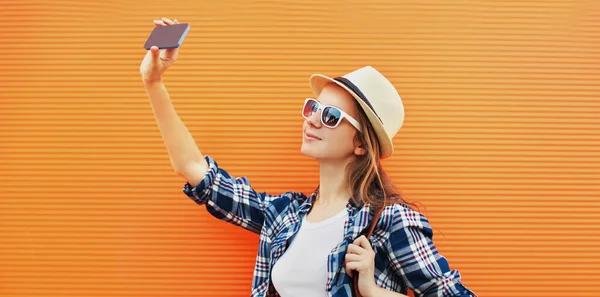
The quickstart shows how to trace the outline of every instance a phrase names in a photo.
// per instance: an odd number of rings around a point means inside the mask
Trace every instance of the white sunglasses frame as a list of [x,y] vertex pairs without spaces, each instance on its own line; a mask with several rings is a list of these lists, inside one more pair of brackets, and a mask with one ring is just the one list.
[[[358,121],[339,108],[335,106],[327,105],[323,104],[314,98],[308,97],[307,97],[305,101],[301,112],[303,117],[308,120],[308,117],[304,116],[304,110],[308,102],[308,101],[312,100],[316,102],[317,106],[317,113],[320,109],[321,110],[321,114],[319,118],[321,122],[325,127],[333,129],[337,127],[341,123],[344,118],[351,124],[360,132],[362,133],[362,130],[360,125]],[[341,115],[340,119],[336,124],[336,125],[332,127],[325,124],[323,121],[322,110],[327,107],[333,108],[339,111]]]

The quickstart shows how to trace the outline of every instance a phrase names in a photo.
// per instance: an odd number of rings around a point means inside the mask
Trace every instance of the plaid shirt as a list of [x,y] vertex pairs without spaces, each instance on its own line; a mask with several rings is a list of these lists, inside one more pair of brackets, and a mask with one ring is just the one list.
[[[251,297],[279,297],[271,281],[271,271],[274,264],[282,255],[299,229],[301,221],[311,208],[316,192],[308,196],[298,192],[287,192],[276,196],[254,190],[246,177],[235,178],[217,164],[215,160],[209,156],[205,156],[209,169],[202,181],[194,188],[187,182],[183,188],[183,192],[199,205],[205,205],[210,214],[219,219],[244,228],[260,235],[259,247],[253,276]],[[377,285],[389,290],[406,294],[408,289],[414,290],[416,296],[477,296],[463,285],[459,271],[450,269],[447,260],[439,254],[432,241],[433,234],[428,220],[419,213],[399,204],[394,204],[385,208],[370,239],[375,255],[375,281]],[[328,277],[325,290],[330,297],[352,297],[351,278],[345,273],[344,260],[347,247],[368,225],[373,212],[369,205],[359,206],[350,199],[346,207],[350,217],[344,227],[344,240],[337,245],[328,256]]]

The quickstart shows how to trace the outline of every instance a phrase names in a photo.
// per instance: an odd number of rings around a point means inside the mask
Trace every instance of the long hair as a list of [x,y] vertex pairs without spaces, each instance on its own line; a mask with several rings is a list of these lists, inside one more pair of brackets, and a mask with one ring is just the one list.
[[357,119],[363,129],[363,133],[357,132],[354,141],[362,144],[366,151],[364,155],[357,156],[354,160],[350,162],[346,168],[346,175],[349,191],[356,203],[369,204],[377,207],[384,204],[387,205],[399,203],[417,211],[418,207],[415,202],[410,202],[404,198],[400,190],[396,188],[391,179],[384,170],[380,160],[380,145],[376,136],[374,129],[362,108],[357,103],[357,109],[359,114]]

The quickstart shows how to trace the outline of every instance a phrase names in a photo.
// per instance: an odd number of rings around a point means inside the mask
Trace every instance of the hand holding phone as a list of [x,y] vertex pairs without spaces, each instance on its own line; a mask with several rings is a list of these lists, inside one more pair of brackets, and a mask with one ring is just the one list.
[[175,62],[178,56],[178,50],[190,27],[187,23],[178,24],[177,18],[173,21],[165,17],[160,20],[154,20],[155,27],[144,46],[148,50],[140,66],[140,72],[142,76],[142,80],[146,83],[150,83],[160,81],[164,72]]
[[156,46],[160,49],[164,49],[179,48],[186,36],[191,26],[187,23],[180,23],[172,22],[171,24],[163,25],[155,27],[149,36],[144,46],[145,49],[150,50],[151,46]]

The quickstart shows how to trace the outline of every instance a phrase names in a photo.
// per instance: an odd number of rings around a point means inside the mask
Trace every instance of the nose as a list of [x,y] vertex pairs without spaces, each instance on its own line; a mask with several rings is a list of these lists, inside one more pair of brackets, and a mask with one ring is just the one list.
[[317,111],[312,114],[312,115],[308,117],[307,122],[312,126],[317,127],[315,128],[320,128],[321,126],[320,115],[321,117],[321,110],[317,110]]

